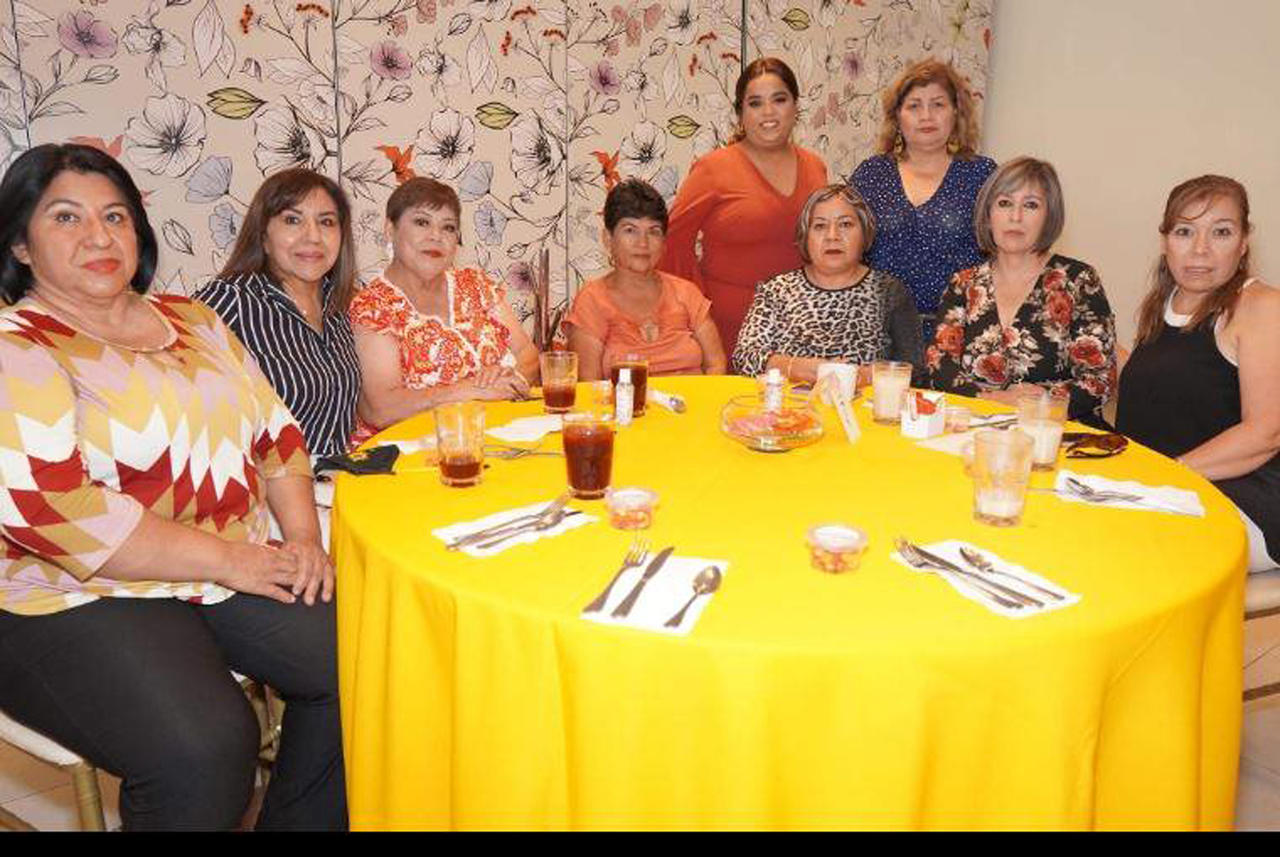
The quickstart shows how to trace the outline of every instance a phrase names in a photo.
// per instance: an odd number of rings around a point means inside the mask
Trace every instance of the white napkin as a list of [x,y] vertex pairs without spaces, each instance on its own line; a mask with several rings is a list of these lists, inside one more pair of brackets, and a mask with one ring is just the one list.
[[[516,545],[533,542],[546,537],[551,537],[598,520],[595,516],[579,513],[564,518],[557,525],[541,531],[527,530],[517,534],[488,549],[481,549],[474,545],[461,548],[463,552],[473,556],[486,557],[500,553]],[[553,501],[546,501],[498,512],[480,519],[452,524],[432,531],[433,535],[448,544],[461,537],[509,521],[522,515],[539,512]]]
[[[1153,511],[1204,517],[1206,513],[1197,493],[1193,491],[1169,486],[1152,486],[1137,482],[1113,480],[1100,476],[1077,473],[1067,470],[1059,470],[1054,484],[1056,495],[1064,501],[1082,503],[1090,505]],[[1107,501],[1103,502],[1087,501],[1072,494],[1065,481],[1070,477],[1098,491],[1114,491],[1140,495],[1142,501]]]
[[384,445],[392,445],[398,447],[402,455],[406,455],[425,450],[432,450],[436,449],[437,441],[435,437],[428,436],[414,439],[384,441]]
[[[699,572],[711,565],[718,567],[722,575],[721,589],[729,563],[725,560],[672,555],[646,585],[627,617],[616,619],[610,613],[624,600],[641,578],[646,567],[655,554],[651,551],[640,565],[623,573],[613,587],[605,605],[599,612],[581,613],[583,619],[603,624],[616,625],[678,636],[689,635],[707,604],[716,593],[701,595],[695,599],[677,628],[667,628],[664,624],[680,610],[694,593],[692,583]],[[610,576],[616,571],[616,564],[606,570]],[[611,577],[601,577],[601,589]]]
[[968,444],[972,443],[975,432],[971,430],[966,432],[946,434],[933,438],[915,442],[919,447],[958,456],[964,456],[964,447]]
[[[1042,608],[1031,605],[1016,609],[1005,607],[990,599],[986,593],[974,585],[968,576],[945,572],[937,575],[948,582],[958,593],[993,612],[1010,618],[1021,619],[1070,606],[1080,601],[1082,597],[1023,567],[1004,560],[992,552],[960,540],[948,540],[920,546],[925,550],[964,569],[975,571],[964,560],[960,553],[962,547],[973,549],[987,559],[995,568],[1014,576],[988,573],[984,576],[1004,587],[1021,592],[1042,602]],[[931,569],[918,569],[908,564],[896,551],[891,555],[894,560],[913,571],[934,574]],[[1026,580],[1065,597],[1061,600],[1057,600],[1027,584]]]
[[560,431],[562,427],[562,416],[555,414],[518,418],[503,425],[488,429],[486,433],[491,436],[505,442],[531,442],[541,440],[547,433]]

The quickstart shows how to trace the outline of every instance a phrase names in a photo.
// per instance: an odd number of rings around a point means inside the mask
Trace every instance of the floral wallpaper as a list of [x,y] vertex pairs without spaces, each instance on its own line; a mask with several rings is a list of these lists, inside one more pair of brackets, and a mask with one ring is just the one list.
[[221,266],[262,176],[289,166],[308,166],[338,178],[352,196],[362,269],[371,273],[385,263],[382,210],[396,184],[414,175],[432,175],[454,186],[464,202],[462,264],[477,264],[507,283],[513,302],[525,313],[532,311],[532,277],[540,251],[550,250],[552,301],[561,301],[608,265],[599,244],[603,198],[615,181],[632,174],[652,182],[670,200],[693,159],[726,141],[733,128],[732,89],[744,60],[771,53],[789,61],[802,82],[799,140],[825,156],[834,175],[845,175],[869,152],[879,125],[878,92],[906,62],[930,53],[952,60],[982,93],[985,88],[991,0],[267,0],[0,0],[0,169],[27,145],[73,140],[99,146],[120,158],[138,180],[162,244],[159,288],[188,292]]

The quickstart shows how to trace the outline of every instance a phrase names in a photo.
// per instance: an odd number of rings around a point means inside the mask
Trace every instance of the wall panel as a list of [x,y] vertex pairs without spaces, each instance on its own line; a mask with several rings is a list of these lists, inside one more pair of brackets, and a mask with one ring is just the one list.
[[509,285],[513,304],[531,311],[530,276],[542,248],[551,250],[552,301],[566,301],[581,282],[608,266],[599,242],[603,196],[617,179],[634,174],[651,182],[670,200],[693,160],[728,139],[733,129],[732,90],[744,58],[780,54],[798,70],[803,91],[799,139],[826,157],[834,176],[843,176],[870,151],[878,126],[878,91],[905,63],[927,52],[950,58],[984,89],[991,0],[377,0],[218,2],[214,0],[144,0],[102,3],[73,0],[0,0],[0,167],[26,144],[79,139],[120,156],[146,193],[148,209],[162,241],[159,288],[188,291],[221,266],[251,196],[265,174],[296,164],[338,175],[353,199],[361,268],[366,275],[385,264],[382,208],[393,187],[410,175],[432,175],[457,187],[464,203],[462,264],[479,264]]
[[572,49],[570,58],[571,94],[570,168],[568,210],[570,281],[574,286],[606,270],[609,264],[599,243],[605,194],[619,179],[635,176],[653,184],[670,201],[693,160],[724,142],[733,130],[732,91],[741,67],[738,39],[741,23],[740,6],[700,4],[691,0],[606,5],[569,0]]

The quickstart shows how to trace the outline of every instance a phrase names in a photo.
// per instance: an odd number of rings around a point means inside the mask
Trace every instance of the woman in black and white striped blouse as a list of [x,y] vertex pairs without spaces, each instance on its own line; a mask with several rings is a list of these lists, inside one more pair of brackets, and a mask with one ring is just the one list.
[[355,264],[349,204],[344,193],[331,179],[307,169],[291,169],[269,176],[254,196],[230,257],[221,273],[194,295],[214,309],[255,356],[268,379],[300,424],[313,457],[347,452],[362,380],[346,310],[354,288]]

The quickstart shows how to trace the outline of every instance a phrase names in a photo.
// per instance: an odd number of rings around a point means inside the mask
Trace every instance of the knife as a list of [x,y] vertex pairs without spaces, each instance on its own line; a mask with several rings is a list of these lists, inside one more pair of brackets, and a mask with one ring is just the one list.
[[942,558],[915,545],[914,549],[919,556],[936,567],[958,574],[966,578],[976,580],[998,592],[1002,595],[1016,600],[1028,606],[1044,607],[1043,602],[1015,589],[1010,588],[992,580],[987,576],[962,567]]
[[656,574],[674,551],[674,545],[662,550],[649,564],[640,579],[626,597],[611,613],[612,618],[625,618],[634,606],[647,582],[651,578]]

